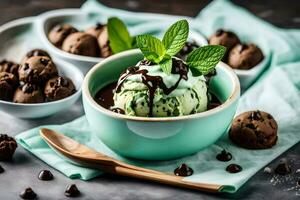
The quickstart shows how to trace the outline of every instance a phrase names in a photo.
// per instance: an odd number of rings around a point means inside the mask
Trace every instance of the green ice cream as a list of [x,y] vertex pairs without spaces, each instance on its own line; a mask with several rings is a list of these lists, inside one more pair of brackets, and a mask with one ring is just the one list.
[[[187,74],[187,80],[181,79],[177,87],[169,94],[165,94],[162,88],[156,88],[153,99],[152,114],[153,117],[162,117],[179,116],[202,112],[207,110],[208,99],[207,92],[207,87],[204,76],[194,77],[190,71]],[[136,116],[142,116],[144,117],[149,116],[150,111],[149,92],[149,88],[144,83],[142,79],[143,74],[134,74],[127,77],[122,83],[118,92],[115,92],[114,97],[114,108],[119,108],[125,111],[125,115]],[[139,65],[139,70],[146,70],[148,71],[147,75],[152,76],[160,76],[162,79],[164,84],[169,88],[175,85],[180,78],[180,74],[173,74],[168,75],[164,73],[159,65],[153,65],[149,66],[145,65]]]

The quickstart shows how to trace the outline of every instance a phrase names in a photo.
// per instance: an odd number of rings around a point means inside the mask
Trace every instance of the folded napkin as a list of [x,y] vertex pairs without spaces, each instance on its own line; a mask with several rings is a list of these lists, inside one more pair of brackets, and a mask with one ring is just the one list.
[[[259,81],[246,91],[241,98],[238,109],[238,113],[254,109],[260,109],[270,113],[274,116],[278,123],[279,127],[279,137],[277,145],[271,149],[263,150],[248,150],[237,147],[230,142],[226,134],[215,144],[196,154],[175,160],[165,161],[137,161],[122,157],[113,152],[107,147],[89,131],[89,126],[84,116],[66,124],[61,125],[41,126],[48,128],[53,129],[66,135],[100,152],[132,164],[166,172],[172,173],[175,168],[182,163],[186,163],[192,167],[195,171],[194,175],[185,178],[186,181],[224,185],[222,192],[228,192],[232,193],[236,191],[261,168],[292,146],[300,141],[300,61],[300,33],[297,29],[288,31],[274,27],[260,20],[248,12],[226,1],[214,1],[200,13],[196,19],[190,19],[194,24],[198,24],[198,29],[206,35],[210,34],[217,28],[222,27],[229,28],[242,35],[246,41],[248,37],[254,38],[258,37],[265,41],[269,48],[272,50],[271,67]],[[83,180],[88,180],[101,174],[99,171],[76,166],[68,162],[59,156],[53,151],[49,147],[40,137],[38,131],[40,127],[38,127],[19,134],[16,138],[19,144],[42,160],[71,178],[79,178]],[[123,20],[128,21],[132,24],[144,23],[147,21],[157,18],[164,20],[173,20],[179,17],[174,16],[134,13],[106,7],[93,1],[89,1],[82,6],[84,11],[96,11],[102,15],[112,15],[121,16]],[[215,158],[216,154],[220,152],[224,148],[233,153],[233,160],[228,163],[219,162]],[[242,172],[235,174],[225,173],[225,167],[231,163],[239,163],[243,168]],[[252,30],[255,25],[255,31]]]

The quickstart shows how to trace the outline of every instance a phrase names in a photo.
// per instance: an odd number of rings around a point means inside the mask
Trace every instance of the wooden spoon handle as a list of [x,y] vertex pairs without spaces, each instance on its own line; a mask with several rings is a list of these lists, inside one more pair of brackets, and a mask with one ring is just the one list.
[[157,174],[149,173],[141,171],[137,171],[132,169],[120,167],[116,167],[115,169],[115,173],[120,175],[137,178],[140,179],[147,180],[164,184],[175,186],[203,191],[216,193],[219,192],[222,186],[220,185],[209,184],[201,183],[196,183],[184,181],[183,178],[178,176],[165,174]]

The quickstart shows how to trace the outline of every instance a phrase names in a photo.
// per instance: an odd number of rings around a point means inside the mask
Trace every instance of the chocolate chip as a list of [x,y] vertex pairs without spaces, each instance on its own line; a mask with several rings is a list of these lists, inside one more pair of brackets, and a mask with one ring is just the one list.
[[104,25],[98,22],[99,23],[96,23],[95,29],[97,30],[102,28]]
[[123,109],[117,108],[112,108],[111,111],[112,111],[119,114],[125,114],[125,111]]
[[53,180],[53,174],[48,170],[43,170],[39,173],[38,178],[41,180],[46,181]]
[[25,70],[29,69],[29,64],[27,63],[25,63],[23,67],[24,72]]
[[251,123],[244,125],[248,128],[255,130],[256,128],[254,124]]
[[249,46],[245,44],[241,44],[243,45],[240,45],[240,50],[239,51],[240,53],[247,49],[248,47]]
[[56,32],[59,32],[63,30],[62,26],[60,25],[56,25],[58,26],[54,26],[56,27],[54,28]]
[[218,29],[216,32],[216,36],[219,36],[223,34],[224,32],[224,30],[222,29]]
[[27,188],[23,191],[20,193],[20,197],[23,199],[30,200],[36,199],[37,198],[37,194],[29,187]]
[[235,164],[231,164],[226,167],[226,171],[230,173],[237,173],[241,171],[242,171],[242,167],[239,165]]
[[217,154],[217,157],[216,155],[217,160],[224,162],[230,161],[232,159],[232,155],[229,151],[228,153],[224,148],[221,152],[222,153]]
[[177,176],[191,176],[193,173],[193,169],[189,167],[189,166],[184,163],[182,164],[177,168],[174,170],[174,174]]
[[259,110],[251,112],[250,116],[249,117],[250,120],[259,120],[263,119]]
[[7,161],[11,160],[16,149],[18,145],[17,144],[14,138],[9,136],[5,134],[0,134],[0,161]]
[[4,172],[5,171],[3,167],[0,165],[0,174]]
[[70,197],[76,197],[80,195],[80,192],[75,184],[74,184],[67,186],[67,188],[65,192],[65,196]]
[[228,31],[227,34],[228,37],[234,37],[236,35],[232,32]]
[[40,63],[41,63],[46,66],[47,65],[49,65],[47,64],[51,61],[50,60],[43,58],[40,59]]
[[282,159],[279,163],[275,169],[275,172],[280,175],[285,175],[291,173],[291,169],[289,165],[287,160],[286,159]]
[[69,84],[68,80],[63,78],[64,77],[58,77],[57,81],[57,85],[60,86],[67,87]]
[[32,93],[35,89],[35,87],[33,85],[29,84],[24,84],[22,88],[22,91],[25,93]]

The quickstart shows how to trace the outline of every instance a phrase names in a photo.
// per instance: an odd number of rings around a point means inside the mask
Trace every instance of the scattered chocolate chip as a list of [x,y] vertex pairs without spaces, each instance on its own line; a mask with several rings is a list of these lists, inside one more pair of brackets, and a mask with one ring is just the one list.
[[20,197],[23,199],[30,200],[36,199],[37,198],[37,194],[29,187],[30,188],[27,188],[23,191],[20,193]]
[[221,152],[222,153],[217,154],[217,157],[216,155],[217,160],[224,162],[230,161],[232,159],[232,155],[229,151],[228,153],[224,148]]
[[216,32],[216,36],[219,36],[223,34],[224,32],[224,30],[222,29],[218,29]]
[[0,165],[0,173],[3,173],[5,171],[3,167]]
[[242,171],[242,167],[239,165],[235,164],[231,164],[226,167],[226,171],[230,173],[237,173],[241,171]]
[[41,180],[46,181],[53,180],[53,174],[48,170],[43,170],[39,173],[38,178]]
[[65,192],[65,196],[70,197],[76,197],[80,195],[80,192],[75,184],[74,184],[67,186],[67,188]]
[[187,165],[183,163],[184,164],[182,164],[177,168],[174,170],[174,174],[177,176],[191,176],[193,173],[193,169],[191,168]]
[[282,159],[279,163],[275,169],[275,172],[280,175],[285,175],[291,173],[291,169],[289,165],[287,160],[286,159]]
[[273,169],[269,167],[265,167],[264,169],[264,173],[271,174],[273,171]]

